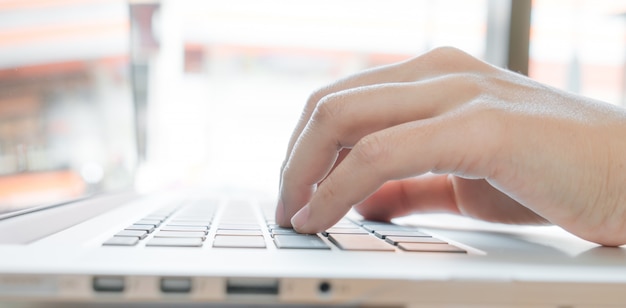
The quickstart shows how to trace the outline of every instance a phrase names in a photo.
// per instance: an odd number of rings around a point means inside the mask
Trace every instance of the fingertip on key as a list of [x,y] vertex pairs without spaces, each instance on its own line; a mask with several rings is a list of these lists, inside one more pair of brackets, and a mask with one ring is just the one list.
[[308,221],[310,212],[310,208],[307,204],[307,206],[305,206],[296,213],[291,219],[291,223],[293,227],[296,231],[301,232],[305,231],[306,224]]
[[291,227],[290,220],[286,217],[285,213],[285,209],[283,204],[280,200],[277,204],[275,212],[275,220],[278,225],[282,227]]

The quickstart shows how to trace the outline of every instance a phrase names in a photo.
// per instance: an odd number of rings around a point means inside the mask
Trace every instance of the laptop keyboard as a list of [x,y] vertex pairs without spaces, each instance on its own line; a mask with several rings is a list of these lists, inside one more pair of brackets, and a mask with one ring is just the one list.
[[416,228],[388,223],[345,218],[327,230],[317,234],[299,234],[292,229],[279,227],[274,220],[274,210],[273,206],[256,207],[249,201],[233,201],[223,204],[216,200],[195,200],[160,209],[129,225],[104,242],[103,246],[134,247],[140,246],[151,247],[188,247],[217,249],[232,248],[325,250],[398,252],[422,252],[467,253],[466,250],[435,237]]

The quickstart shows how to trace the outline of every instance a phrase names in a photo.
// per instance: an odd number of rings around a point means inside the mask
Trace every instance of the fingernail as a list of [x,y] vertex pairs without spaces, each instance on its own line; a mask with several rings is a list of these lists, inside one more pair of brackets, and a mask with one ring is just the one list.
[[292,226],[297,230],[301,230],[308,220],[310,211],[309,205],[305,206],[292,217],[291,222]]

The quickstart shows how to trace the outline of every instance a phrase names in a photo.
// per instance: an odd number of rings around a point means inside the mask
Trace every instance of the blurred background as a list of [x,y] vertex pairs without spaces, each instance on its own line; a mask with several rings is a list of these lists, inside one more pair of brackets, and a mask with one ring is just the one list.
[[437,46],[452,45],[496,65],[513,69],[550,85],[620,105],[626,105],[626,1],[558,0],[320,0],[312,1],[266,0],[195,0],[130,1],[112,0],[0,0],[0,213],[108,190],[118,190],[133,185],[143,192],[172,187],[198,187],[213,188],[244,187],[274,194],[277,189],[279,172],[289,137],[310,92],[336,79],[367,68],[408,59]]

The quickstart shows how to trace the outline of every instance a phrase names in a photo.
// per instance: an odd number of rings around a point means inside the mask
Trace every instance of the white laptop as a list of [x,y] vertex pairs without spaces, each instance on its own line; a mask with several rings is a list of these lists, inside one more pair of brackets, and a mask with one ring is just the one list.
[[[135,128],[127,74],[123,72],[129,58],[116,55],[115,35],[102,36],[112,40],[89,49],[80,44],[90,36],[73,31],[68,44],[28,42],[28,38],[0,52],[13,57],[9,63],[0,61],[0,122],[3,136],[0,145],[0,307],[86,307],[259,306],[472,307],[624,307],[626,303],[626,248],[603,248],[575,237],[557,227],[510,226],[485,223],[448,215],[423,215],[397,219],[393,224],[361,220],[354,212],[325,232],[306,236],[274,225],[275,196],[242,190],[212,190],[182,189],[140,195],[131,189],[137,156]],[[29,62],[32,48],[46,50],[47,61]],[[64,21],[85,18],[78,8],[72,13],[59,13],[57,18]],[[118,13],[103,2],[95,2],[102,15]],[[115,20],[102,29],[95,26],[88,31],[115,29]],[[140,75],[143,67],[135,66],[135,74]],[[42,30],[45,35],[54,35],[55,31]],[[11,74],[11,64],[20,68]],[[90,60],[71,61],[80,56]]]

